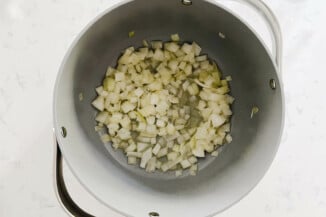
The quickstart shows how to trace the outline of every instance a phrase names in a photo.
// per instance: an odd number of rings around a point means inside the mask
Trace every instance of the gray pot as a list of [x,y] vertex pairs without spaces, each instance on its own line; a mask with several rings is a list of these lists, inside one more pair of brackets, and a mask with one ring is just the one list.
[[[274,44],[274,56],[270,54],[255,32],[235,15],[220,5],[209,1],[195,0],[190,1],[168,0],[136,0],[125,2],[104,12],[85,28],[70,48],[64,59],[57,78],[54,93],[54,125],[56,142],[55,171],[55,187],[60,201],[67,212],[74,216],[91,216],[79,208],[71,199],[67,193],[62,175],[62,166],[61,151],[70,168],[83,186],[105,205],[127,216],[143,217],[148,216],[174,217],[187,216],[210,216],[226,209],[248,194],[261,179],[268,169],[278,149],[284,121],[284,98],[280,76],[281,66],[281,34],[276,18],[266,5],[259,0],[238,0],[252,6],[262,14],[271,30]],[[231,83],[232,94],[236,99],[233,107],[232,128],[233,142],[225,148],[218,158],[205,160],[199,163],[199,174],[194,177],[187,176],[178,179],[166,178],[161,174],[151,175],[144,174],[141,170],[127,165],[124,157],[118,152],[107,151],[94,129],[96,112],[90,104],[96,95],[94,89],[102,80],[108,65],[114,65],[122,50],[131,45],[140,46],[143,39],[150,40],[154,39],[167,40],[172,33],[178,33],[184,41],[197,41],[207,54],[218,63],[224,75],[231,75],[233,79]],[[259,112],[251,119],[252,106],[258,106]],[[126,37],[132,29],[137,34],[132,38]],[[84,97],[83,101],[78,100],[81,92]],[[219,32],[224,34],[225,38],[219,36]]]

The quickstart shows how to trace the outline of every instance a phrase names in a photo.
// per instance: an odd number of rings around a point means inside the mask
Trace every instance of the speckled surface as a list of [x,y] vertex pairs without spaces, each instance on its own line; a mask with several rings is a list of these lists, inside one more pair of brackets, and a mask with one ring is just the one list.
[[[25,216],[30,217],[57,217],[66,215],[57,202],[53,189],[52,178],[53,137],[52,132],[52,93],[57,70],[66,51],[73,40],[83,27],[94,17],[117,1],[91,0],[0,0],[0,216],[7,217]],[[326,18],[326,3],[322,0],[266,0],[278,17],[282,27],[284,38],[284,70],[283,81],[285,85],[286,107],[286,115],[285,130],[280,149],[272,166],[260,184],[243,200],[218,216],[225,217],[251,216],[284,217],[303,217],[307,216],[320,217],[326,216],[326,140],[325,136],[326,122],[326,102],[325,98],[326,86],[325,64],[326,34],[324,22]],[[69,170],[65,170],[69,189],[77,202],[96,216],[108,216],[117,217],[121,216],[105,208],[85,192],[72,175]],[[227,4],[243,15],[268,40],[266,30],[254,14],[245,7]]]

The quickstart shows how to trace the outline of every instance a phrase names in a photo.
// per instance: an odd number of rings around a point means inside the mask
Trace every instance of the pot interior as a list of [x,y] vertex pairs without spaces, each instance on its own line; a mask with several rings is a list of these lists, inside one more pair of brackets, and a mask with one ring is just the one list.
[[[56,86],[54,104],[54,117],[56,132],[62,127],[66,127],[67,135],[65,139],[57,132],[60,147],[68,164],[81,183],[96,197],[110,207],[129,216],[148,216],[149,212],[156,211],[162,216],[207,216],[225,209],[240,199],[256,185],[270,166],[278,147],[283,123],[283,97],[275,66],[264,46],[254,33],[241,21],[223,8],[205,1],[194,0],[192,5],[186,6],[177,0],[138,0],[126,3],[102,15],[94,22],[86,28],[70,49],[61,67]],[[197,42],[206,54],[218,64],[224,76],[231,75],[233,79],[230,84],[231,94],[236,99],[233,105],[232,127],[231,132],[233,139],[232,143],[226,146],[221,154],[216,158],[211,157],[199,163],[199,173],[196,177],[188,176],[176,179],[171,174],[167,176],[161,173],[149,174],[135,166],[127,165],[127,159],[122,153],[113,151],[110,145],[104,146],[94,129],[96,110],[90,105],[96,96],[95,87],[99,86],[104,77],[108,65],[114,66],[122,50],[130,46],[141,47],[143,39],[169,41],[169,36],[174,33],[178,33],[182,41]],[[251,111],[254,105],[259,108],[259,113],[251,119]],[[276,80],[276,90],[270,87],[270,79]],[[131,38],[127,37],[130,31],[135,31],[135,36]],[[79,93],[83,93],[83,101],[79,100]],[[223,33],[225,38],[219,37],[219,33]]]

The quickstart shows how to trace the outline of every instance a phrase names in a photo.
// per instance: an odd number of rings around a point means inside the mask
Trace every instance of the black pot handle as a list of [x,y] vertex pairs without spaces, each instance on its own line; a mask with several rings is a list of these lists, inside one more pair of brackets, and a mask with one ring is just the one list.
[[73,200],[69,194],[69,193],[66,187],[63,175],[63,159],[61,151],[57,141],[55,137],[54,150],[54,187],[57,198],[60,204],[69,216],[74,217],[96,217],[86,212],[77,205]]

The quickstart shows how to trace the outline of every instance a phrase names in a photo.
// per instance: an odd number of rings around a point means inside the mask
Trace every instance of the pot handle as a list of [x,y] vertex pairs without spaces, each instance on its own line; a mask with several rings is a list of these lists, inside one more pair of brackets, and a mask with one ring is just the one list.
[[237,1],[240,3],[246,4],[250,6],[256,10],[264,19],[268,27],[272,40],[272,54],[275,60],[275,63],[280,73],[282,72],[282,49],[283,45],[282,38],[282,34],[280,26],[278,21],[275,15],[271,9],[261,0],[231,0],[233,1]]
[[69,194],[69,193],[66,187],[63,175],[63,157],[56,138],[54,138],[54,170],[54,187],[56,195],[57,198],[60,204],[69,216],[74,217],[93,217],[95,216],[89,214],[79,207],[73,200]]

